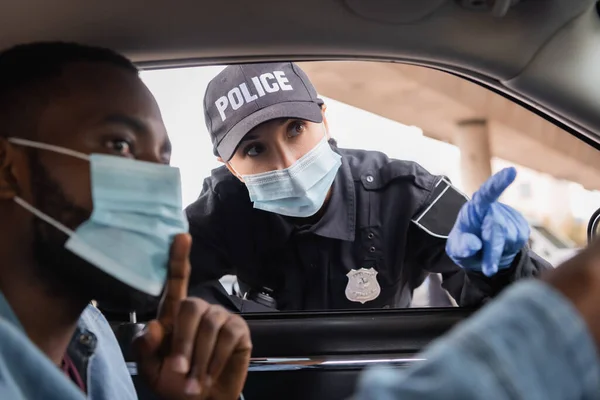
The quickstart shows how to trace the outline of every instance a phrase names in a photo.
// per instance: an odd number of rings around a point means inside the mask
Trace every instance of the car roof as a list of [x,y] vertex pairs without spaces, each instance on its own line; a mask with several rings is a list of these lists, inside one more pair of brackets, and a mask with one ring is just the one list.
[[[168,1],[164,0],[105,0],[101,2],[85,2],[74,0],[6,0],[0,7],[0,47],[5,48],[19,43],[44,40],[65,40],[109,47],[124,53],[144,67],[209,64],[278,59],[356,59],[393,60],[429,65],[472,78],[525,102],[597,141],[600,129],[600,92],[597,88],[600,38],[596,33],[600,26],[595,0],[511,1],[517,4],[502,17],[495,17],[489,9],[472,10],[490,2],[437,0],[402,1],[336,0],[272,0],[204,2],[193,0]],[[471,4],[470,10],[462,5]]]

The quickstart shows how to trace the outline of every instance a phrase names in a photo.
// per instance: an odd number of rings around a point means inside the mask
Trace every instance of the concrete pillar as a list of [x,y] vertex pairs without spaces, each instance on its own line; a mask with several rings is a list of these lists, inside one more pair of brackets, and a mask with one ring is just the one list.
[[491,151],[490,147],[488,125],[486,121],[477,119],[478,120],[471,120],[463,121],[458,124],[459,129],[454,141],[456,146],[460,149],[461,155],[460,161],[461,167],[461,175],[464,192],[470,196],[492,175],[491,160]]

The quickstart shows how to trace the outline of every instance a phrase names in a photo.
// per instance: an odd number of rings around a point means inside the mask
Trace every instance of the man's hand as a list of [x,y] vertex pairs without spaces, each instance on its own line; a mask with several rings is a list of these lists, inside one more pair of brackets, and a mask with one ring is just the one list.
[[529,238],[530,232],[529,224],[519,212],[508,206],[498,202],[499,198],[516,177],[516,169],[508,168],[499,172],[487,180],[468,202],[461,208],[456,222],[447,240],[446,251],[449,257],[458,265],[467,270],[481,272],[489,277],[497,273],[499,269],[505,269],[510,267],[515,257],[524,246]]
[[149,323],[144,331],[134,342],[138,360],[138,369],[153,390],[162,398],[170,400],[187,399],[236,400],[241,392],[246,378],[252,346],[248,328],[243,318],[230,313],[220,306],[211,305],[200,299],[187,297],[188,282],[190,273],[189,254],[191,243],[191,237],[185,233],[177,236],[172,244],[168,278],[157,318]]

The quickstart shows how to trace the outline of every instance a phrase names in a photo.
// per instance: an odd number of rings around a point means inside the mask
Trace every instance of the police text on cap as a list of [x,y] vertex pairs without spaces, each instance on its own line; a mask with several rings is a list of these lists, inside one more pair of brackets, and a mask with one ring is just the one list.
[[245,104],[255,100],[268,94],[275,93],[279,91],[289,91],[294,90],[283,71],[272,71],[251,78],[251,81],[257,93],[251,93],[246,82],[244,82],[230,90],[227,95],[219,98],[215,101],[215,105],[220,115],[222,121],[224,122],[226,118],[225,111],[231,106],[232,110],[237,110]]

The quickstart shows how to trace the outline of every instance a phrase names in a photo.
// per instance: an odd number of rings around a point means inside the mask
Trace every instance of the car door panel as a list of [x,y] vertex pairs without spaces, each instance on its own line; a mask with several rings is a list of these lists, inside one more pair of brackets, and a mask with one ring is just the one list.
[[440,309],[375,310],[371,311],[307,314],[245,315],[251,330],[254,345],[252,361],[244,393],[246,400],[295,399],[347,399],[352,393],[362,370],[369,366],[383,366],[393,368],[404,368],[422,360],[417,356],[421,349],[472,313],[471,309]]
[[[244,316],[250,328],[254,347],[244,394],[246,400],[297,399],[331,400],[348,398],[352,393],[362,370],[370,366],[382,366],[401,369],[422,361],[418,354],[426,345],[449,330],[456,324],[469,316],[474,310],[462,308],[443,308],[437,309],[377,310],[355,312],[250,314]],[[134,365],[130,350],[126,348],[130,340],[122,332],[134,332],[140,329],[125,329],[127,323],[116,330],[129,366]],[[151,400],[156,399],[138,377],[134,366],[131,370],[140,400]]]

